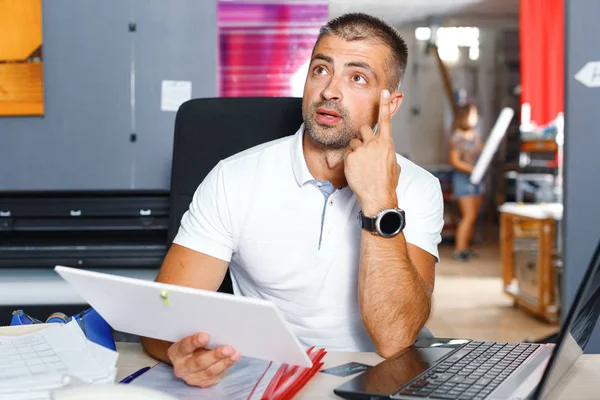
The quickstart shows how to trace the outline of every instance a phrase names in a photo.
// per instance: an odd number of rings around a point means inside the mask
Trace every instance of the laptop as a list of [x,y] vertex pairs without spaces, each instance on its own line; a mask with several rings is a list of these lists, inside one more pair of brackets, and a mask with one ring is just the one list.
[[336,395],[349,399],[430,399],[483,400],[510,399],[517,400],[545,398],[583,353],[600,314],[600,242],[597,247],[558,336],[556,344],[512,343],[437,338],[422,340],[333,390]]

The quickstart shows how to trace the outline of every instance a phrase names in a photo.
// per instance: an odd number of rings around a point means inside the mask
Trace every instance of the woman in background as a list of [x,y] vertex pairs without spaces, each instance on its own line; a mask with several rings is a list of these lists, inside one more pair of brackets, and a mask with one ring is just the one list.
[[467,104],[460,106],[454,123],[449,158],[451,164],[455,169],[453,176],[453,186],[454,198],[458,201],[461,217],[456,233],[456,243],[453,257],[458,260],[467,261],[475,255],[469,248],[478,214],[483,198],[483,192],[481,184],[475,185],[470,182],[470,175],[481,153],[483,146],[479,133],[475,128],[478,118],[477,108],[472,104]]

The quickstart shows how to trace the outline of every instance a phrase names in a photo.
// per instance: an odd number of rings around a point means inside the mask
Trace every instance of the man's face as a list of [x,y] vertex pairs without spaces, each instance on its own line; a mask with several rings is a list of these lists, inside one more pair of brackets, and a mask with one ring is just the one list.
[[377,121],[380,95],[382,90],[387,88],[387,76],[384,69],[384,63],[390,55],[390,50],[387,46],[371,40],[365,40],[348,42],[331,34],[322,38],[314,49],[304,89],[302,111],[307,133],[314,141],[333,149],[342,149],[347,147],[350,141],[358,135],[359,128],[363,125],[374,127]]

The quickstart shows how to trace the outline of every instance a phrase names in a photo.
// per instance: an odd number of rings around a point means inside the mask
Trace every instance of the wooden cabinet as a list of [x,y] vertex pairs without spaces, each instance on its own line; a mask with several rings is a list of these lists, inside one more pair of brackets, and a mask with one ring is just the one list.
[[501,251],[504,292],[514,298],[515,305],[533,315],[552,323],[558,323],[558,308],[559,300],[556,260],[559,256],[556,251],[556,227],[562,216],[562,205],[551,205],[544,210],[544,205],[530,204],[526,205],[506,204],[500,207],[501,219]]

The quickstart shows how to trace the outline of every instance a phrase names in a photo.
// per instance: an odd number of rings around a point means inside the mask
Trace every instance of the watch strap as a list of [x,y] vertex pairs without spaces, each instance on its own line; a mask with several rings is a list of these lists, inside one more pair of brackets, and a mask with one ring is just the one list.
[[372,232],[376,232],[376,217],[368,217],[363,214],[362,209],[359,213],[359,216],[361,227],[362,228],[368,231]]

